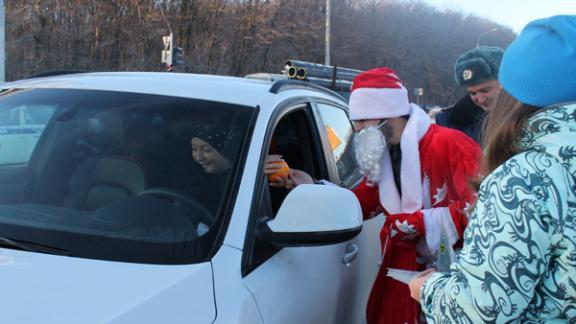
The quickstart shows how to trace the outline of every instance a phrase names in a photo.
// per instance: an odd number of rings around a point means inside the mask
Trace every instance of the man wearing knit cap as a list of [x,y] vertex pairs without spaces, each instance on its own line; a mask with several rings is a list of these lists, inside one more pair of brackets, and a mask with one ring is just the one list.
[[361,73],[354,79],[350,100],[350,116],[357,132],[354,142],[356,156],[361,172],[367,177],[355,191],[366,217],[384,209],[386,220],[381,232],[383,258],[381,268],[372,289],[367,310],[368,323],[414,323],[418,321],[418,306],[412,299],[407,285],[386,276],[388,267],[408,270],[422,270],[434,263],[438,251],[441,233],[446,233],[450,244],[456,244],[460,239],[467,223],[467,217],[463,211],[474,195],[467,183],[469,178],[477,176],[479,159],[481,152],[478,145],[462,133],[451,129],[431,124],[427,115],[420,107],[409,103],[406,89],[393,70],[386,68],[378,68]]
[[460,87],[465,87],[468,95],[460,100],[454,105],[443,110],[444,111],[436,116],[436,123],[440,125],[459,130],[465,133],[479,143],[481,126],[485,113],[493,108],[497,96],[500,91],[501,87],[497,79],[503,52],[502,48],[482,46],[477,48],[467,51],[458,58],[455,63],[454,70],[455,80]]

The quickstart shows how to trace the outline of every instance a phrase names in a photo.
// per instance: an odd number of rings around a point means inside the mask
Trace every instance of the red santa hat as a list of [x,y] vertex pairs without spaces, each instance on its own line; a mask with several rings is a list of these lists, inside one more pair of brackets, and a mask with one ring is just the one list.
[[407,91],[393,69],[385,68],[377,68],[363,72],[356,76],[353,82],[349,103],[350,115],[350,120],[380,119],[398,117],[410,114],[411,109],[409,104]]

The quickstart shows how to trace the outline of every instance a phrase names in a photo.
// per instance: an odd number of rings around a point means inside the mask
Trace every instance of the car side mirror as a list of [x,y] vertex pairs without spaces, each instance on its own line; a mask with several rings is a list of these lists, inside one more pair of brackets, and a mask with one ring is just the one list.
[[306,185],[298,186],[287,195],[275,218],[267,222],[261,234],[264,240],[278,246],[301,246],[334,244],[349,240],[359,234],[362,228],[362,213],[360,205],[356,197],[351,191],[336,186],[326,185]]

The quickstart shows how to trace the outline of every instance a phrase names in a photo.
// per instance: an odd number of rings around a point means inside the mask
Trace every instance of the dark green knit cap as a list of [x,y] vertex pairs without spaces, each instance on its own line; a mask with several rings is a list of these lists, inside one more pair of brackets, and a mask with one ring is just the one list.
[[454,71],[457,84],[463,87],[473,86],[483,82],[498,79],[499,67],[503,55],[503,51],[501,48],[495,47],[482,46],[468,51],[461,55],[456,61]]

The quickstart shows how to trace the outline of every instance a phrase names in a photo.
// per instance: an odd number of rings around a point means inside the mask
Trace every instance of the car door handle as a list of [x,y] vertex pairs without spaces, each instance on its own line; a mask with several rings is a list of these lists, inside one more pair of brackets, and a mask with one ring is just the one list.
[[357,245],[352,243],[346,246],[346,251],[343,258],[343,263],[348,267],[350,266],[351,262],[353,262],[357,257],[359,249]]

